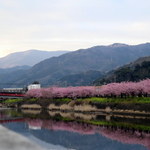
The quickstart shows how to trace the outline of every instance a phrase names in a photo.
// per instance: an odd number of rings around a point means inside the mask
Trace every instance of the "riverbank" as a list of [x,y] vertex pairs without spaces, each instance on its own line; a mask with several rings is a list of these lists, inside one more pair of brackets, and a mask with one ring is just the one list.
[[91,97],[93,98],[89,98],[79,99],[73,100],[68,98],[56,99],[35,99],[37,98],[29,99],[10,99],[6,100],[1,103],[1,107],[13,107],[21,109],[38,109],[36,110],[42,109],[53,110],[77,112],[89,112],[87,113],[96,112],[94,113],[101,112],[117,114],[123,114],[150,115],[150,97],[144,97],[124,98],[107,98]]
[[[130,116],[122,116],[100,113],[96,115],[95,114],[85,113],[70,112],[39,110],[33,110],[25,109],[19,110],[13,109],[9,109],[6,111],[1,111],[1,114],[3,114],[3,117],[7,118],[11,116],[11,118],[19,117],[23,118],[21,122],[14,122],[15,128],[11,128],[10,123],[8,123],[7,127],[16,131],[20,130],[20,127],[26,132],[29,138],[33,135],[41,141],[43,141],[44,145],[50,143],[49,149],[61,149],[57,147],[53,147],[50,145],[59,145],[69,149],[77,149],[82,143],[82,149],[85,143],[92,141],[88,146],[91,149],[98,149],[89,146],[95,145],[101,141],[104,142],[101,138],[106,136],[112,140],[108,140],[112,143],[113,136],[118,143],[121,139],[121,143],[134,144],[142,145],[149,148],[150,128],[150,117],[142,117],[134,118],[136,117],[131,118]],[[71,147],[69,146],[74,144],[73,143],[77,144]],[[63,145],[66,141],[67,145]],[[23,128],[22,124],[26,125]],[[93,145],[93,138],[95,142]],[[112,149],[112,146],[109,148],[107,149]],[[93,137],[95,134],[95,140]],[[133,143],[127,143],[131,141]],[[88,149],[85,146],[84,149]],[[85,139],[83,142],[82,138]],[[77,135],[80,136],[81,137],[77,137]],[[76,141],[73,139],[78,139]],[[91,139],[89,140],[90,135]],[[134,148],[137,149],[137,146]],[[84,138],[89,137],[86,139]],[[103,147],[106,148],[106,146]],[[40,142],[39,143],[41,146]]]
[[28,150],[26,149],[30,150],[34,150],[34,149],[38,150],[42,150],[42,148],[41,148],[32,142],[28,139],[12,131],[11,131],[8,129],[0,125],[0,150]]

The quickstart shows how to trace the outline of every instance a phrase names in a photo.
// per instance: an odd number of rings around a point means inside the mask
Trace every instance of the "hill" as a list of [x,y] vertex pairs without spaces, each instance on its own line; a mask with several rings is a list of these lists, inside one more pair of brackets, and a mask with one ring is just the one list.
[[18,66],[32,66],[36,64],[37,63],[38,63],[43,60],[54,56],[58,56],[67,52],[68,51],[49,51],[33,50],[26,50],[28,51],[20,52],[12,53],[4,57],[0,58],[0,68],[10,68]]
[[60,79],[56,82],[56,85],[63,87],[72,86],[85,86],[92,85],[93,82],[96,78],[101,77],[101,79],[103,75],[104,74],[99,71],[95,71],[91,70],[89,71],[77,74],[69,75],[64,77]]
[[10,73],[18,70],[27,70],[31,68],[32,67],[28,66],[24,65],[25,66],[17,66],[10,68],[0,68],[0,74]]
[[[106,46],[97,46],[86,49],[83,49],[72,52],[67,53],[57,57],[53,57],[45,60],[35,65],[30,69],[23,74],[19,75],[15,73],[17,77],[11,79],[11,82],[22,84],[27,84],[32,82],[36,80],[43,84],[44,85],[55,85],[57,81],[58,81],[66,76],[71,75],[78,74],[89,71],[90,70],[94,70],[99,71],[104,73],[133,61],[142,56],[150,56],[150,43],[143,44],[137,45],[132,45],[132,46],[124,44],[119,44],[117,43],[112,45]],[[3,80],[2,81],[0,77],[0,83],[8,80],[6,78],[5,80],[3,76]]]
[[114,82],[131,81],[139,81],[145,79],[150,78],[150,56],[148,57],[144,57],[140,58],[133,62],[129,64],[119,68],[116,70],[110,72],[106,74],[104,78],[100,78],[94,81],[95,86],[96,85],[98,85]]

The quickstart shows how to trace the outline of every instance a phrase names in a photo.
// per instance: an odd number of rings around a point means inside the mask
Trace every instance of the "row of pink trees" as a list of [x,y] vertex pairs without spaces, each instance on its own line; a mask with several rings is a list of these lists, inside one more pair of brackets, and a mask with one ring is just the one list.
[[112,83],[102,86],[102,87],[99,92],[100,95],[98,96],[111,97],[130,97],[139,96],[137,97],[146,96],[144,97],[150,96],[150,79],[146,79],[148,80],[144,80],[139,82],[126,82],[116,83]]
[[26,97],[30,97],[43,98],[74,98],[72,99],[80,98],[91,97],[96,96],[95,93],[95,87],[93,86],[83,86],[81,87],[65,87],[67,88],[59,87],[55,87],[45,88],[29,90],[26,94]]
[[128,97],[133,96],[131,97],[137,96],[141,97],[142,96],[146,96],[144,97],[150,96],[150,79],[149,79],[138,82],[127,82],[115,83],[111,83],[106,85],[100,86],[89,86],[71,87],[52,87],[48,88],[34,89],[30,90],[26,93],[26,97],[45,98],[70,98],[74,99],[78,98],[95,97]]

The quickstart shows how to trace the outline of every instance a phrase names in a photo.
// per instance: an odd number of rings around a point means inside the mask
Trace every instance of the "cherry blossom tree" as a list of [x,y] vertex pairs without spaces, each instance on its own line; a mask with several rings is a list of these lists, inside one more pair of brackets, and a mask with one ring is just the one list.
[[37,89],[30,90],[26,93],[26,97],[45,98],[68,98],[75,99],[79,98],[96,97],[122,97],[120,98],[127,97],[133,97],[137,96],[139,97],[146,96],[144,97],[150,96],[150,79],[149,79],[138,82],[127,82],[115,83],[111,83],[106,85],[100,86],[88,86],[70,87],[53,87]]

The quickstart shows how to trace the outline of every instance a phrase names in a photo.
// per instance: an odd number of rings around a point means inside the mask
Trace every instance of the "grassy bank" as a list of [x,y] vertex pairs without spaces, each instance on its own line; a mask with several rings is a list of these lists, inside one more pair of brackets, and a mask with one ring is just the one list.
[[1,105],[5,107],[15,107],[23,109],[41,109],[56,110],[65,111],[84,112],[98,112],[115,113],[134,114],[140,114],[145,115],[143,114],[149,115],[150,113],[150,97],[144,97],[124,98],[109,98],[91,97],[93,98],[89,98],[79,99],[73,100],[68,98],[56,99],[38,99],[34,98],[30,99],[25,98],[21,99],[9,99],[2,101],[1,100]]
[[150,97],[136,97],[122,98],[107,98],[95,97],[91,97],[93,98],[78,99],[76,100],[81,101],[87,101],[92,102],[107,103],[150,103]]
[[150,104],[150,97],[137,97],[121,98],[108,98],[94,97],[90,97],[92,98],[87,98],[81,99],[81,98],[74,100],[68,98],[56,99],[40,99],[34,98],[26,99],[22,98],[18,99],[9,99],[1,101],[2,104],[9,104],[26,103],[35,103],[41,101],[45,102],[45,101],[53,103],[60,103],[60,104],[64,103],[68,103],[72,101],[80,103],[84,102],[87,103],[92,103],[90,102],[95,103],[127,103],[132,104],[130,103],[137,104]]

